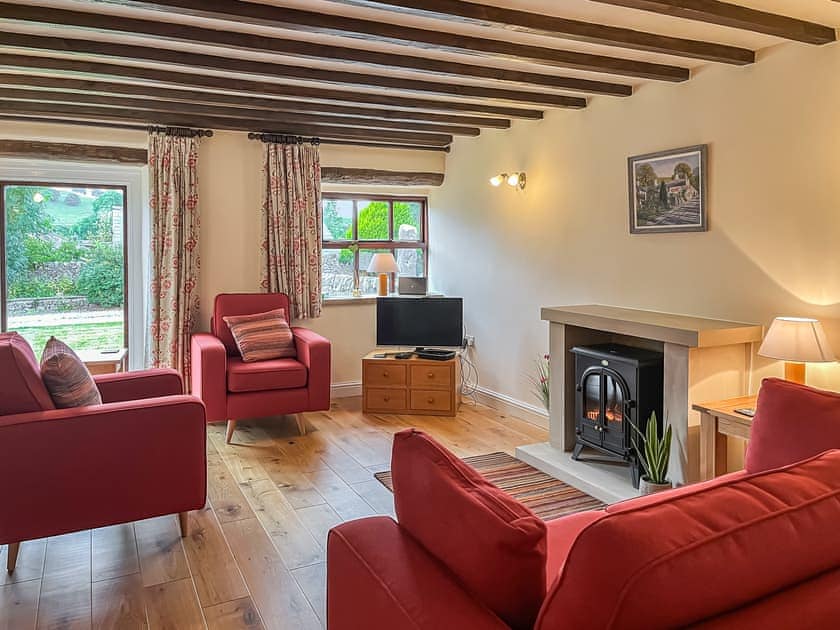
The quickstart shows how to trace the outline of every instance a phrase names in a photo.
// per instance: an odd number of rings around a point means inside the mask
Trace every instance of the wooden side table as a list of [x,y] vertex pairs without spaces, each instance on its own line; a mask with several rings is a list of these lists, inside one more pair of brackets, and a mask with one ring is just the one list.
[[77,351],[78,356],[87,367],[92,375],[110,374],[127,371],[128,367],[127,363],[128,351],[125,347],[115,352],[109,352],[94,350],[83,350]]
[[701,480],[707,480],[727,473],[728,437],[733,436],[749,441],[753,418],[736,412],[735,409],[744,408],[755,408],[757,396],[746,396],[736,398],[704,403],[693,404],[693,409],[700,412],[701,425],[700,442],[700,470]]

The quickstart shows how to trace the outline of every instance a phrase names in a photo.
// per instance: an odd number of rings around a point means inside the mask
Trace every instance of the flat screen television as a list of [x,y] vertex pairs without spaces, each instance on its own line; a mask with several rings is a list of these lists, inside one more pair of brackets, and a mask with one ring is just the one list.
[[462,298],[432,297],[379,297],[377,301],[377,346],[451,347],[460,347],[463,341],[463,309]]

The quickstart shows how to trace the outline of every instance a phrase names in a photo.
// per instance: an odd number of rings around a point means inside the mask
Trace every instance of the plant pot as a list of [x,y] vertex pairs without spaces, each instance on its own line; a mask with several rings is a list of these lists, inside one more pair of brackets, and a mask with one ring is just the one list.
[[642,496],[652,494],[663,491],[668,490],[672,488],[672,483],[670,482],[659,484],[652,483],[643,476],[640,481],[639,490],[639,494]]

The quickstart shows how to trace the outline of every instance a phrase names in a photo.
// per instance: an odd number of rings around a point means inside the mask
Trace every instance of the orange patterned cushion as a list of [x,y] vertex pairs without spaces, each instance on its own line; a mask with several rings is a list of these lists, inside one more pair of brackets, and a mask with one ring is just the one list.
[[102,404],[101,396],[95,382],[86,366],[70,347],[54,337],[50,337],[46,344],[42,355],[40,368],[43,381],[57,409]]
[[296,357],[296,348],[292,331],[285,318],[285,309],[275,309],[262,313],[247,315],[222,317],[229,327],[244,362],[253,362],[272,359]]

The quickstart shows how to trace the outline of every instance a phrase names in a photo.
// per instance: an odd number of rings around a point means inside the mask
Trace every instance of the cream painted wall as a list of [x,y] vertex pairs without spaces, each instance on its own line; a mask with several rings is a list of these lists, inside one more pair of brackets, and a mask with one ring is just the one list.
[[[548,112],[544,121],[515,123],[511,131],[484,131],[479,139],[457,140],[447,161],[445,185],[431,195],[431,272],[434,285],[448,294],[464,296],[467,333],[477,336],[474,352],[483,386],[522,401],[536,403],[524,374],[533,371],[533,360],[547,349],[547,324],[539,320],[541,305],[599,303],[768,324],[776,314],[808,315],[827,320],[830,336],[840,352],[840,145],[840,45],[817,47],[789,44],[767,51],[755,65],[742,68],[714,66],[699,71],[691,81],[680,85],[648,83],[629,99],[594,98],[586,111]],[[710,232],[652,235],[629,235],[626,166],[627,156],[702,143],[710,144]],[[528,187],[521,194],[506,186],[496,190],[486,183],[491,174],[513,170],[527,171]],[[840,390],[840,368],[812,365],[809,380],[816,385]],[[781,364],[756,358],[753,391],[763,375],[781,375]]]
[[[201,303],[201,329],[208,328],[214,295],[222,292],[259,291],[259,226],[261,195],[261,146],[259,142],[249,141],[244,133],[216,131],[213,137],[201,141],[199,159],[199,192],[201,215],[200,257],[202,262],[199,286]],[[375,346],[375,304],[368,303],[327,305],[321,318],[300,323],[330,338],[333,343],[333,383],[359,382],[361,377],[361,358]],[[439,152],[328,145],[321,145],[321,161],[323,166],[336,166],[441,172],[444,167],[444,155]],[[148,142],[145,132],[66,125],[40,124],[0,121],[0,138],[23,139],[145,147]],[[423,188],[400,188],[332,186],[325,185],[323,189],[361,192],[426,195],[429,191]]]

